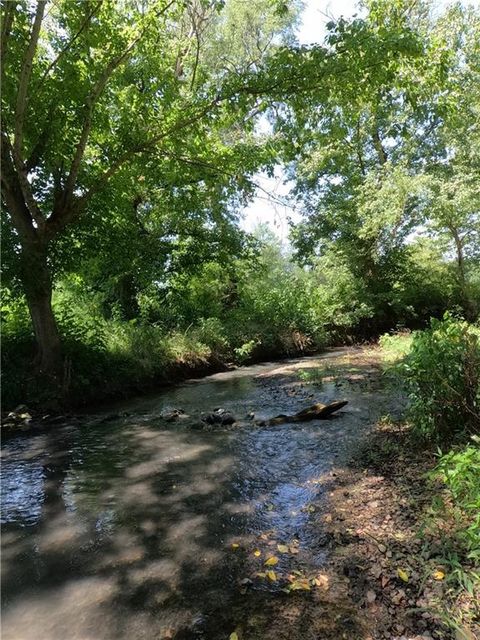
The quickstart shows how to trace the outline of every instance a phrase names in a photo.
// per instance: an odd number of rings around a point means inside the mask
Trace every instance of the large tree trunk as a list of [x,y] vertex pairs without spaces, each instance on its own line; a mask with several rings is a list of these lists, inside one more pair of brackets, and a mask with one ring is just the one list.
[[21,273],[22,281],[38,347],[37,362],[39,370],[50,376],[58,378],[62,372],[62,360],[60,336],[52,307],[52,282],[47,260],[47,248],[44,242],[37,242],[33,243],[23,243],[21,258]]

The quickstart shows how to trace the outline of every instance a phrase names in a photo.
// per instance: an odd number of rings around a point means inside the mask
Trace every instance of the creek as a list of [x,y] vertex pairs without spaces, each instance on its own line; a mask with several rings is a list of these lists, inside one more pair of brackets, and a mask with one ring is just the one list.
[[[126,640],[172,638],[226,639],[238,626],[248,625],[257,610],[274,612],[277,603],[289,597],[280,578],[293,571],[311,576],[325,565],[328,551],[318,516],[327,508],[329,482],[382,410],[383,392],[372,382],[376,375],[370,365],[358,366],[344,385],[328,380],[320,387],[306,383],[299,372],[334,365],[349,351],[342,350],[314,357],[248,367],[175,386],[156,395],[117,403],[105,411],[31,435],[19,435],[5,442],[2,449],[2,522],[3,640]],[[347,398],[347,407],[330,420],[260,427],[246,417],[252,411],[261,420],[282,413],[293,413],[311,403]],[[164,413],[179,407],[192,417],[221,406],[238,417],[238,425],[200,430],[187,418],[168,422]],[[265,559],[276,555],[275,581],[257,577],[256,572],[265,572]],[[269,637],[261,620],[258,632],[250,631],[244,639]],[[289,553],[279,553],[277,545],[288,546]],[[285,628],[285,637],[296,637]]]

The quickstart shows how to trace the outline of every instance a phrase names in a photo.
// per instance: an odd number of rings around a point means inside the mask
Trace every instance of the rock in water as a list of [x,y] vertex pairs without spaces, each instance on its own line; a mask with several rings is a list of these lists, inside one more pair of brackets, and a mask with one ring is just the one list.
[[234,415],[222,409],[216,409],[212,412],[207,414],[202,415],[202,421],[208,424],[213,425],[220,425],[224,426],[233,424],[236,421]]
[[184,419],[189,417],[185,412],[183,409],[175,409],[173,410],[165,413],[161,415],[162,418],[168,422],[172,422],[176,421],[180,419]]

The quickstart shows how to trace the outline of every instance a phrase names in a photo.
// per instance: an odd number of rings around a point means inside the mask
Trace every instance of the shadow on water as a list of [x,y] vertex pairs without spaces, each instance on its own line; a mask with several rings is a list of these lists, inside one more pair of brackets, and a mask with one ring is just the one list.
[[[88,428],[66,425],[53,432],[9,440],[2,450],[3,522],[3,639],[42,640],[169,638],[225,639],[240,625],[244,639],[277,638],[364,637],[345,606],[326,602],[309,592],[285,595],[277,583],[253,578],[277,544],[298,544],[299,554],[280,554],[276,572],[280,577],[298,569],[311,573],[320,569],[326,560],[325,539],[309,505],[322,494],[323,480],[345,457],[373,415],[365,410],[375,399],[374,394],[351,392],[349,409],[341,417],[320,423],[271,427],[244,427],[227,431],[204,432],[165,423],[158,417],[165,407],[181,405],[186,411],[223,406],[241,416],[255,407],[270,415],[302,401],[282,392],[282,385],[270,386],[266,370],[263,384],[255,383],[251,375],[222,374],[203,383],[183,385],[154,398],[129,404],[130,416]],[[332,621],[327,635],[319,636],[318,620],[324,615]],[[245,578],[254,580],[249,588],[240,586]],[[253,556],[254,549],[261,550],[260,558]]]

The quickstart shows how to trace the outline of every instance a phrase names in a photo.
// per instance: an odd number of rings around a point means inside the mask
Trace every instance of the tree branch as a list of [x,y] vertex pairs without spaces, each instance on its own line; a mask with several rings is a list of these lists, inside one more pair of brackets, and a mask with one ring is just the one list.
[[2,154],[2,159],[7,157],[12,159],[11,169],[15,174],[15,183],[20,188],[22,195],[22,200],[26,205],[33,220],[39,229],[43,229],[45,223],[45,219],[36,201],[30,184],[27,177],[26,171],[23,167],[19,170],[15,165],[14,158],[14,151],[6,132],[2,132],[2,151],[5,155]]
[[379,133],[378,128],[379,127],[375,127],[372,137],[373,143],[378,155],[380,163],[382,166],[386,164],[388,157],[382,144]]
[[19,172],[23,170],[22,163],[22,149],[23,127],[25,114],[27,103],[27,92],[37,45],[44,12],[46,4],[46,0],[38,0],[35,17],[29,43],[26,51],[21,70],[15,112],[15,126],[13,151],[15,164]]
[[33,220],[30,212],[25,202],[22,189],[18,179],[18,173],[15,168],[9,149],[11,146],[5,132],[2,132],[1,159],[2,164],[1,179],[1,187],[3,196],[9,213],[16,228],[22,239],[33,241],[37,239],[37,234],[33,224]]
[[52,130],[53,117],[55,112],[56,105],[52,103],[48,111],[46,122],[42,131],[28,158],[25,162],[25,170],[27,174],[38,164],[44,152]]
[[46,69],[36,86],[42,87],[44,82],[46,78],[49,74],[52,69],[56,66],[62,57],[72,46],[90,22],[92,18],[97,12],[103,3],[103,0],[100,0],[94,7],[86,17],[79,29],[72,38],[58,54],[57,56]]
[[67,208],[70,206],[76,182],[90,132],[92,124],[92,117],[94,108],[108,81],[114,72],[128,56],[134,47],[143,35],[143,30],[140,35],[132,41],[124,52],[111,60],[104,70],[95,84],[91,93],[86,102],[85,117],[79,141],[78,141],[67,179],[65,185],[63,206]]
[[12,2],[7,2],[3,4],[5,8],[4,11],[2,29],[1,35],[0,52],[0,56],[2,71],[2,79],[4,76],[5,64],[6,60],[7,44],[12,26],[15,13],[15,4]]

